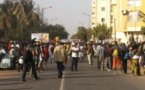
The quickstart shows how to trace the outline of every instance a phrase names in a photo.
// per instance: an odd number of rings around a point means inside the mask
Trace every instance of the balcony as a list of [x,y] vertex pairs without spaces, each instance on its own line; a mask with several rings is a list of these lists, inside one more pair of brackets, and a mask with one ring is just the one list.
[[141,26],[129,26],[131,27],[127,27],[127,31],[128,31],[132,32],[130,31],[135,32],[141,31]]

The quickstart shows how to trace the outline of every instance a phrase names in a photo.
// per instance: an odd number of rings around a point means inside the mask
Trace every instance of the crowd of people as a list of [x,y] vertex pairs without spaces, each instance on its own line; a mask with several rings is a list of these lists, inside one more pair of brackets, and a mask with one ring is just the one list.
[[[118,42],[110,43],[99,43],[91,42],[91,41],[86,43],[81,41],[64,42],[58,41],[54,42],[44,43],[37,42],[32,40],[30,43],[25,43],[13,41],[11,41],[8,43],[1,43],[0,48],[0,61],[6,53],[13,57],[14,63],[14,65],[15,70],[17,67],[18,71],[22,71],[22,81],[26,81],[26,73],[29,69],[30,70],[32,78],[36,80],[40,79],[37,75],[37,71],[40,72],[45,70],[44,65],[46,65],[49,63],[56,63],[57,67],[58,74],[58,78],[61,79],[63,76],[63,71],[65,68],[65,64],[70,63],[70,69],[73,73],[73,71],[78,71],[78,67],[79,63],[77,62],[88,62],[88,64],[92,65],[96,65],[96,69],[100,71],[115,71],[116,75],[118,70],[126,74],[128,73],[128,70],[130,67],[132,75],[136,75],[140,76],[141,74],[140,70],[145,67],[145,44],[144,42],[140,43],[132,43],[127,45],[123,43],[116,43]],[[128,65],[128,63],[129,62],[132,64]]]

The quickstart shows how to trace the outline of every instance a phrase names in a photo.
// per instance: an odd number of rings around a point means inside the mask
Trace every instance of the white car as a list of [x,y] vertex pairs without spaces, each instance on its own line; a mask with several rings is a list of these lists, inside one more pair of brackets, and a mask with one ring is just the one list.
[[11,55],[6,54],[1,60],[0,64],[0,68],[7,69],[13,69],[14,65],[14,61],[13,60],[10,56]]

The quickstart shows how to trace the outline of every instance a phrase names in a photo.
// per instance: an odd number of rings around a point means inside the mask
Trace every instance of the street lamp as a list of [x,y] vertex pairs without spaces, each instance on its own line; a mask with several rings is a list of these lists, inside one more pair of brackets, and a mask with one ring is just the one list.
[[82,12],[84,13],[81,14],[88,16],[89,22],[88,28],[89,26],[89,29],[91,25],[90,24],[90,14]]
[[[86,13],[83,12],[82,14],[87,16],[88,18],[89,24],[88,22],[88,27],[90,30],[90,25],[91,27],[90,22],[90,14]],[[87,36],[87,42],[88,40],[88,32],[87,34],[86,38]],[[91,35],[91,39],[93,36],[94,35]]]
[[49,7],[43,7],[42,10],[41,14],[42,16],[41,15],[42,21],[43,24],[44,22],[44,10],[51,8],[53,7],[51,6],[47,6]]

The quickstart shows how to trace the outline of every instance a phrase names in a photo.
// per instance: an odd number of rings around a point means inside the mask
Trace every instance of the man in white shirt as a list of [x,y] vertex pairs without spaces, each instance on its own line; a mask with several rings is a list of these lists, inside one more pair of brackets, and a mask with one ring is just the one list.
[[72,54],[72,58],[71,71],[73,71],[75,67],[75,71],[79,70],[78,69],[77,66],[78,66],[79,52],[79,48],[78,48],[76,43],[73,43],[72,46],[71,50]]

